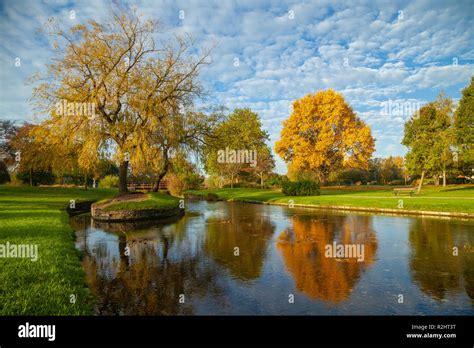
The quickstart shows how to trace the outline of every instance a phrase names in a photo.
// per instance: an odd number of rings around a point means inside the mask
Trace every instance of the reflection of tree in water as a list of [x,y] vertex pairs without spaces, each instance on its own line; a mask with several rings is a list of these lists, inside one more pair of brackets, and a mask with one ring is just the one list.
[[[117,233],[119,256],[104,243],[98,243],[93,246],[94,250],[86,251],[83,263],[89,286],[98,299],[96,310],[98,314],[143,315],[193,314],[193,309],[190,303],[193,298],[213,293],[217,296],[219,291],[215,283],[215,275],[213,269],[206,267],[200,260],[202,259],[197,251],[191,252],[185,244],[186,217],[175,224],[159,228],[130,232],[126,235],[122,233]],[[185,294],[185,304],[178,303],[180,294]],[[129,249],[129,257],[126,253],[127,245]]]
[[[209,219],[207,222],[207,231],[204,246],[204,250],[215,259],[218,264],[222,265],[235,277],[245,281],[256,279],[260,276],[264,261],[269,240],[273,234],[276,226],[266,217],[261,212],[264,207],[256,205],[234,204],[229,204],[226,212],[226,216],[222,219]],[[239,256],[234,256],[234,248],[239,247]]]
[[[317,219],[313,216],[303,216],[293,216],[293,228],[281,233],[277,247],[281,252],[287,268],[292,275],[296,284],[297,289],[312,298],[317,298],[336,303],[346,299],[357,282],[364,269],[374,261],[377,247],[377,241],[374,233],[371,229],[371,216],[339,216],[329,215],[321,216]],[[327,244],[333,244],[334,240],[338,244],[364,244],[364,261],[358,263],[356,259],[338,259],[325,257],[325,248]]]
[[[474,244],[474,237],[472,233],[472,226],[455,225],[450,221],[435,219],[414,219],[410,225],[409,238],[411,248],[410,267],[413,278],[423,292],[438,300],[444,299],[448,292],[460,293],[465,290],[469,297],[474,301],[474,254],[471,249]],[[458,247],[458,256],[453,256],[453,247]]]

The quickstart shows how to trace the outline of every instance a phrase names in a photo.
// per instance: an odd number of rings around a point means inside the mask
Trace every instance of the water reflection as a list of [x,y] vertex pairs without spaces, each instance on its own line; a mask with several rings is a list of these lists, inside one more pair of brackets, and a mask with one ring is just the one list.
[[[295,279],[296,288],[310,297],[337,303],[347,298],[358,281],[363,270],[368,266],[373,263],[377,248],[377,241],[374,232],[371,227],[371,218],[366,216],[359,217],[324,215],[316,219],[311,214],[292,217],[292,226],[280,234],[277,247],[282,253],[286,266]],[[355,258],[336,259],[326,257],[325,252],[326,245],[334,243],[338,244],[359,244],[364,246],[364,261],[360,262]]]
[[206,221],[207,225],[206,237],[204,245],[205,251],[219,264],[225,267],[230,272],[232,276],[243,281],[248,281],[260,277],[262,268],[266,255],[267,245],[275,230],[275,225],[266,215],[262,214],[263,207],[251,205],[245,206],[232,204],[226,209],[224,214],[219,217],[211,217]]
[[473,302],[474,298],[474,248],[474,238],[472,226],[460,226],[456,229],[452,229],[452,222],[446,220],[418,219],[412,221],[409,230],[409,239],[411,248],[410,267],[413,278],[422,291],[438,301],[446,300],[448,293],[457,294],[466,293]]
[[[91,223],[90,217],[80,216],[71,219],[71,224],[76,232],[76,247],[82,251],[87,284],[96,298],[96,313],[102,315],[250,314],[347,314],[474,314],[474,234],[474,222],[468,221],[360,214],[225,202],[188,202],[185,216],[163,222],[123,223]],[[326,258],[326,246],[335,243],[339,245],[364,245],[364,260],[360,263],[354,258]],[[407,300],[402,306],[397,303],[396,295],[404,293]],[[294,304],[288,304],[288,296],[291,292],[298,297]],[[459,247],[459,256],[453,256],[453,247]],[[180,295],[184,295],[184,303],[180,302]]]
[[[215,275],[211,269],[204,267],[200,261],[200,251],[191,250],[187,241],[183,239],[187,218],[182,218],[172,223],[163,223],[125,224],[92,222],[91,228],[78,235],[77,242],[79,249],[84,251],[83,264],[89,286],[99,301],[96,306],[96,313],[104,315],[194,314],[190,301],[196,297],[213,294],[217,297],[219,291],[215,283]],[[91,218],[82,216],[73,220],[73,227],[91,225]],[[109,231],[105,237],[103,231]],[[179,297],[185,294],[184,298]]]

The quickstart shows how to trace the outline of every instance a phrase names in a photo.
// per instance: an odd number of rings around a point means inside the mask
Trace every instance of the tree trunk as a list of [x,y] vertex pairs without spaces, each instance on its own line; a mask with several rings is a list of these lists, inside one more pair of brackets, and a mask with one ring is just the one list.
[[119,194],[124,194],[128,193],[127,180],[127,174],[129,161],[123,161],[120,163],[119,170]]
[[262,190],[263,188],[263,173],[260,173],[260,184]]
[[33,186],[33,168],[30,168],[29,175],[30,182],[30,186]]
[[154,192],[158,192],[160,183],[164,176],[165,176],[167,171],[163,171],[159,173],[152,190]]
[[422,171],[422,173],[419,184],[417,192],[418,194],[421,190],[422,185],[425,173],[425,171]]
[[158,192],[160,183],[163,178],[167,173],[169,167],[168,150],[168,149],[164,150],[163,149],[162,157],[163,155],[163,160],[164,162],[161,170],[158,174],[158,176],[154,186],[152,190],[154,192]]
[[443,187],[446,187],[446,170],[443,170]]
[[439,186],[439,175],[437,174],[432,178],[434,178],[435,186]]
[[88,186],[87,183],[88,178],[87,174],[85,174],[84,179],[84,188],[86,191]]
[[234,175],[235,174],[231,173],[231,189],[233,189],[233,181]]

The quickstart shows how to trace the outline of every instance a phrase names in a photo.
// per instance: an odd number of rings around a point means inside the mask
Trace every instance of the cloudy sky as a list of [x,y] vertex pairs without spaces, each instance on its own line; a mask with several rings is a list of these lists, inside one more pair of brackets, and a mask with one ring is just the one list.
[[[273,1],[236,1],[224,0],[210,1],[159,0],[153,1],[129,1],[126,6],[135,6],[142,15],[160,20],[162,30],[168,34],[189,34],[195,39],[197,49],[216,45],[213,51],[213,63],[202,71],[201,79],[209,94],[209,102],[224,105],[228,108],[247,107],[259,113],[270,136],[272,148],[279,135],[282,121],[289,116],[291,101],[318,90],[332,88],[342,93],[358,114],[371,126],[376,142],[376,156],[403,155],[406,149],[400,144],[403,132],[403,124],[413,110],[424,102],[434,99],[441,89],[456,100],[474,73],[474,1]],[[67,26],[85,22],[89,19],[101,20],[106,17],[111,5],[111,1],[66,1],[0,0],[0,119],[33,120],[34,114],[28,102],[32,86],[27,83],[27,77],[44,68],[51,56],[51,41],[38,30],[49,17],[54,17]],[[286,166],[278,158],[277,171],[285,174]]]

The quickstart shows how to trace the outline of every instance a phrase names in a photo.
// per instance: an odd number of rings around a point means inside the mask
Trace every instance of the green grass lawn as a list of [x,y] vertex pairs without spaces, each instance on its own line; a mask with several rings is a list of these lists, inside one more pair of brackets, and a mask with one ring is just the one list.
[[399,200],[403,200],[403,210],[416,210],[446,212],[453,212],[474,213],[474,185],[450,185],[445,188],[432,186],[422,188],[420,194],[411,196],[407,195],[393,196],[393,187],[370,187],[365,186],[353,187],[335,187],[321,188],[321,196],[300,196],[292,197],[283,195],[279,190],[251,189],[246,188],[199,190],[187,191],[187,194],[202,195],[209,193],[214,193],[221,199],[228,200],[254,202],[287,203],[291,199],[296,204],[305,204],[331,206],[347,206],[371,208],[399,209]]
[[[116,193],[114,189],[90,189],[86,191],[82,189],[68,188],[18,187],[0,186],[0,244],[38,244],[38,259],[35,263],[31,259],[13,258],[0,258],[0,315],[69,315],[92,314],[91,298],[85,285],[79,252],[75,249],[73,241],[73,232],[68,222],[68,218],[65,208],[72,199],[78,201],[103,199]],[[75,304],[70,303],[70,295],[75,295],[77,299]]]
[[110,205],[104,208],[105,211],[126,210],[143,210],[161,208],[174,208],[178,207],[179,203],[179,199],[164,193],[156,192],[157,193],[152,192],[147,194],[147,199],[142,201],[138,201],[122,202]]

